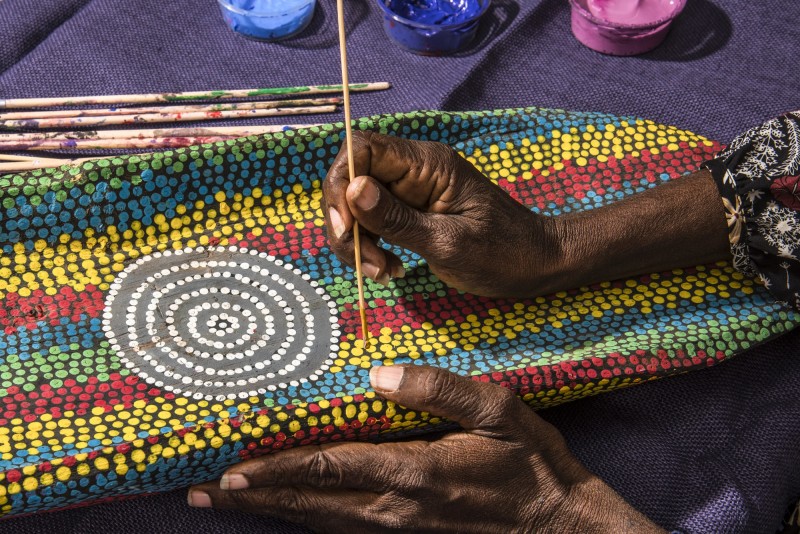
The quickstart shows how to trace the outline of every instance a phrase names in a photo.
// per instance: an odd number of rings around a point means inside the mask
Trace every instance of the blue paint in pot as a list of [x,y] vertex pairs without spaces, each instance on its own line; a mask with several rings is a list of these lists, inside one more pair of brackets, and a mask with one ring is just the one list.
[[240,34],[259,40],[272,41],[283,39],[295,35],[305,29],[313,17],[316,4],[316,0],[218,0],[224,18],[229,27]]
[[384,13],[384,28],[391,39],[411,52],[423,55],[443,55],[450,54],[462,49],[474,40],[481,16],[485,13],[490,4],[490,0],[377,0]]

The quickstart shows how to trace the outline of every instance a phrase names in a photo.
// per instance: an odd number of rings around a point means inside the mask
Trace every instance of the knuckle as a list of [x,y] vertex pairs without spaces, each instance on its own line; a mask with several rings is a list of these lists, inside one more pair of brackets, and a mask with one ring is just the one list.
[[285,491],[282,496],[277,501],[277,506],[282,512],[283,517],[293,522],[303,524],[308,522],[310,518],[309,508],[309,504],[307,500],[298,490]]
[[430,153],[429,155],[436,166],[445,168],[452,167],[453,163],[461,158],[457,151],[452,146],[445,144],[436,142],[432,142],[427,145],[429,149]]
[[426,512],[425,507],[415,500],[393,493],[384,494],[372,507],[371,515],[383,529],[393,531],[404,531],[413,530],[421,527],[420,520],[426,516]]
[[396,486],[405,492],[414,493],[419,492],[432,487],[435,481],[433,479],[432,470],[421,468],[407,471],[405,474],[396,481]]
[[382,462],[376,479],[383,482],[383,491],[397,492],[405,495],[414,493],[422,489],[432,487],[435,482],[432,474],[434,470],[427,458],[430,454],[429,442],[407,443],[403,450],[403,460],[393,457],[387,457],[386,461]]
[[496,390],[494,393],[493,403],[496,407],[497,412],[504,416],[508,416],[517,412],[519,408],[520,401],[513,391],[504,387],[497,386]]
[[398,202],[388,202],[386,206],[382,220],[382,224],[381,233],[392,235],[402,234],[407,235],[415,231],[413,216],[413,212],[409,209],[407,209]]
[[326,177],[323,179],[322,186],[323,205],[326,209],[327,200],[332,197],[332,183],[331,185],[332,174],[334,170],[333,164],[329,169],[325,176]]
[[450,397],[454,395],[456,376],[449,372],[439,368],[432,368],[432,371],[425,374],[423,380],[422,388],[423,394],[423,401],[426,405],[438,399]]
[[342,474],[340,469],[338,469],[335,463],[327,452],[320,450],[313,455],[309,464],[306,478],[311,486],[326,486],[340,483]]
[[508,427],[509,421],[515,421],[521,402],[511,390],[499,386],[495,386],[496,390],[490,395],[481,411],[481,416],[477,418],[479,422],[479,426],[488,428],[501,429]]

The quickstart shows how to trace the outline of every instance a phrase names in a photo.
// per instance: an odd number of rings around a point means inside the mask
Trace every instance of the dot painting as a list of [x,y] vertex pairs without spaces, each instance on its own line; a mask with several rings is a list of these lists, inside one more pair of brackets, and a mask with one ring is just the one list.
[[[435,429],[446,423],[434,415],[415,412],[379,398],[369,387],[368,371],[373,365],[429,364],[510,388],[536,409],[712,365],[797,326],[800,316],[771,297],[764,288],[723,262],[597,284],[532,299],[487,299],[444,286],[419,256],[397,248],[408,275],[386,287],[368,282],[366,294],[373,347],[361,347],[354,274],[333,255],[325,238],[321,183],[343,140],[342,123],[150,154],[91,161],[75,167],[0,176],[0,384],[0,515],[17,515],[172,489],[215,478],[233,463],[291,447],[347,440],[378,440]],[[468,113],[417,112],[359,119],[357,128],[410,138],[448,143],[509,194],[535,212],[553,216],[600,207],[692,171],[722,146],[684,130],[633,117],[530,108]]]
[[219,400],[251,397],[317,379],[332,364],[337,344],[335,305],[327,294],[307,275],[280,260],[253,249],[200,248],[159,252],[136,260],[120,273],[108,292],[102,321],[111,347],[131,371],[157,387],[198,399]]

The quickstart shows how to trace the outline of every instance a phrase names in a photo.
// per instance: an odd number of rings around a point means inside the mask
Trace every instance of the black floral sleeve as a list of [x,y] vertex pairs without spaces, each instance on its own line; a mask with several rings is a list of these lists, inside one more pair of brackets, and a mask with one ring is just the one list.
[[711,171],[721,193],[726,213],[735,268],[747,274],[759,277],[764,285],[779,299],[800,308],[800,110],[768,121],[735,139],[726,150],[704,165]]

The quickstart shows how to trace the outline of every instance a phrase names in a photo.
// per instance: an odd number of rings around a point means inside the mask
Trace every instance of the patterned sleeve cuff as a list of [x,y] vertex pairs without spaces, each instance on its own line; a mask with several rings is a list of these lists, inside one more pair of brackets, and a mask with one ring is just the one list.
[[734,267],[745,274],[757,276],[768,290],[778,299],[792,304],[800,310],[800,110],[772,119],[736,138],[726,150],[703,166],[711,172],[720,193],[726,213]]
[[757,270],[751,261],[750,252],[746,239],[744,209],[742,198],[738,193],[734,176],[730,169],[731,154],[724,152],[715,158],[702,165],[710,171],[720,193],[726,217],[729,233],[728,235],[733,259],[734,268],[743,273],[752,276],[757,276]]

